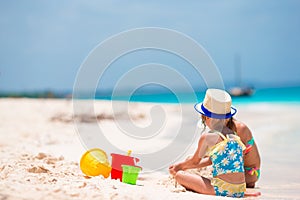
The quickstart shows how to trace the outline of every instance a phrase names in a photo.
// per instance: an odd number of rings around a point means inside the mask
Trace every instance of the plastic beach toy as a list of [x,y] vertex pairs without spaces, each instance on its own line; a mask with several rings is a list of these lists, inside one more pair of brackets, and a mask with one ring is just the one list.
[[138,160],[140,159],[129,156],[128,155],[130,154],[129,151],[127,156],[125,155],[117,154],[113,153],[111,154],[112,158],[112,163],[111,178],[114,179],[120,179],[118,180],[122,181],[122,174],[123,172],[122,165],[125,165],[136,166],[136,163],[140,161]]
[[106,154],[103,150],[96,148],[88,150],[86,153],[85,152],[81,158],[80,163],[80,168],[85,175],[89,176],[93,176],[104,175],[102,176],[106,178],[110,175],[111,169],[112,169],[110,165]]
[[134,185],[136,185],[136,181],[138,177],[139,172],[141,171],[141,167],[137,166],[122,165],[123,172],[122,177],[122,182]]

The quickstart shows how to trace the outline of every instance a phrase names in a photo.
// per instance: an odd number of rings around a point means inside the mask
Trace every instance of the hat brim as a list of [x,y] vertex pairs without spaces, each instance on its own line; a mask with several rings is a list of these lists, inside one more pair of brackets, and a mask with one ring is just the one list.
[[219,119],[225,119],[230,118],[236,114],[237,110],[235,107],[231,106],[231,110],[230,113],[223,114],[219,114],[213,113],[209,111],[204,107],[202,102],[200,103],[196,103],[194,107],[196,111],[203,115],[207,117]]

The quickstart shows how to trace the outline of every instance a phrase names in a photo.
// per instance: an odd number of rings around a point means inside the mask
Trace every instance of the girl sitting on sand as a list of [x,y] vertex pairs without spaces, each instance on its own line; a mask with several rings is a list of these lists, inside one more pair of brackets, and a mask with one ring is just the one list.
[[[236,109],[231,106],[231,97],[227,92],[217,89],[207,89],[203,103],[199,103],[195,105],[195,109],[204,116],[205,123],[212,131],[202,134],[199,140],[197,149],[193,156],[185,161],[171,166],[169,168],[170,173],[173,175],[178,183],[189,189],[199,193],[222,196],[238,197],[251,196],[257,196],[261,193],[246,193],[246,187],[244,169],[243,152],[246,148],[237,135],[229,128],[226,125],[231,117],[236,113]],[[184,170],[198,167],[200,162],[207,154],[212,162],[213,170],[213,179],[210,180],[201,176],[184,172]]]
[[[238,121],[232,117],[230,117],[226,124],[226,126],[238,135],[243,143],[246,147],[243,158],[244,158],[244,165],[245,175],[246,187],[249,188],[254,188],[255,184],[258,180],[260,176],[260,166],[261,162],[259,153],[258,148],[254,140],[252,133],[248,127],[242,122]],[[201,161],[196,168],[200,168],[205,167],[212,164],[210,159],[208,157],[201,159]],[[204,126],[204,132],[206,127],[205,120],[206,122],[206,116],[202,114],[202,122]]]

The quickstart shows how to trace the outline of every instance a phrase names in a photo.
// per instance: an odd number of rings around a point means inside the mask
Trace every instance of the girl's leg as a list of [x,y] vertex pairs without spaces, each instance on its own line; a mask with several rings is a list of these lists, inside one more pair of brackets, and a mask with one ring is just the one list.
[[182,171],[178,171],[175,176],[176,181],[180,184],[186,188],[194,191],[198,193],[211,195],[215,195],[215,191],[213,186],[211,184],[210,180],[201,176],[193,174],[190,174],[186,172]]
[[255,182],[258,180],[256,175],[251,175],[247,173],[249,172],[245,171],[245,177],[247,188],[255,188]]

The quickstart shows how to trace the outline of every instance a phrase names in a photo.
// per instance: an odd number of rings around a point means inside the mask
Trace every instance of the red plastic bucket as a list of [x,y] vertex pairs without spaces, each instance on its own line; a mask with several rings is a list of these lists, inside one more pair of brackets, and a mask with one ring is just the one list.
[[112,158],[112,162],[111,179],[120,179],[118,180],[122,181],[122,173],[123,173],[122,169],[122,165],[128,165],[135,166],[138,161],[139,163],[139,160],[140,159],[129,156],[118,154],[113,153],[111,154]]

